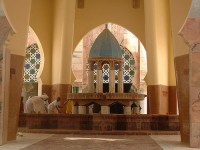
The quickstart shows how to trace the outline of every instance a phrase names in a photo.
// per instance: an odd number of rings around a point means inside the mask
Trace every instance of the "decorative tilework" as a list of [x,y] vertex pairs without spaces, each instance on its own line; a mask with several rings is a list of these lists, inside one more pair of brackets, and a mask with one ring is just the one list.
[[132,55],[132,54],[126,47],[122,46],[121,45],[122,52],[122,56],[124,59],[123,71],[124,77],[124,83],[132,83],[132,80],[134,76],[135,72],[135,61]]
[[110,68],[109,64],[105,64],[102,66],[103,78],[103,83],[109,83],[109,72]]
[[37,44],[35,43],[33,44],[28,47],[27,46],[26,55],[25,61],[24,72],[24,79],[23,77],[24,82],[37,82],[37,80],[36,76],[38,72],[40,66],[40,62],[41,62],[39,49]]

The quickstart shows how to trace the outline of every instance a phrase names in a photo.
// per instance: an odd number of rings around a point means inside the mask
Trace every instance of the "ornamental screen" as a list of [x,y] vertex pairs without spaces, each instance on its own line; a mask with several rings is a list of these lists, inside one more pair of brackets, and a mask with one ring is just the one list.
[[[126,48],[121,45],[120,46],[122,50],[122,58],[124,59],[123,70],[124,79],[124,83],[132,83],[132,80],[134,76],[135,72],[135,61],[130,51]],[[102,67],[103,79],[103,83],[109,83],[109,72],[110,68],[109,64],[105,63]],[[118,83],[118,75],[119,69],[118,65],[115,65],[115,83]],[[97,73],[97,65],[95,62],[94,67],[94,83],[97,83],[96,77]],[[90,65],[87,65],[87,69],[89,66]]]
[[37,44],[35,43],[33,44],[28,47],[27,46],[26,53],[25,63],[24,70],[24,76],[23,78],[24,82],[29,82],[33,83],[37,82],[37,78],[36,77],[40,66],[40,62],[41,62],[39,49]]

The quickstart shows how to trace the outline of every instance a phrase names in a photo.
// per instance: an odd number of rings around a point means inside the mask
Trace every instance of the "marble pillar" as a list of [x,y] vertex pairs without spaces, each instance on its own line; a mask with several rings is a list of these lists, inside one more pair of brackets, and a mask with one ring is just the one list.
[[132,110],[133,108],[132,113],[134,114],[138,114],[139,112],[139,107],[133,107]]
[[78,114],[86,114],[86,106],[78,106]]
[[103,70],[99,69],[97,71],[97,78],[96,89],[96,93],[103,93],[103,82],[102,71]]
[[94,73],[93,69],[94,71],[94,67],[93,63],[90,63],[89,65],[88,78],[88,92],[90,93],[94,93]]
[[109,93],[115,93],[115,71],[112,66],[111,68],[110,66],[109,79]]
[[[190,139],[190,132],[189,107],[189,54],[185,54],[187,55],[179,56],[174,59],[176,72],[177,90],[177,94],[179,110],[180,131],[181,135],[181,141],[189,143]],[[185,65],[182,65],[183,64]]]
[[23,70],[25,57],[23,56],[11,54],[10,71],[10,88],[9,99],[9,103],[8,124],[8,140],[15,140],[18,128],[19,111],[20,109],[21,96],[23,80]]
[[78,106],[73,106],[72,109],[72,114],[78,114]]
[[88,92],[90,93],[94,93],[94,72],[93,71],[89,71],[88,74]]
[[[8,121],[12,121],[9,118],[8,114],[9,112],[9,90],[10,76],[10,51],[6,50],[5,48],[5,44],[9,34],[13,31],[6,17],[7,16],[0,16],[0,104],[1,102],[0,111],[1,111],[0,116],[0,145],[1,145],[5,144],[8,140],[8,138],[10,130],[8,126]],[[15,120],[13,120],[14,125],[16,124],[17,120],[18,119],[11,118]],[[16,134],[15,129],[14,131],[13,130],[15,136]],[[0,9],[1,11],[1,7],[0,5]]]
[[124,106],[124,114],[130,115],[131,113],[131,106]]
[[119,65],[118,79],[118,93],[123,93],[124,92],[124,88],[123,90],[124,87],[123,82],[124,79],[123,78],[123,73],[122,64]]
[[198,0],[193,0],[192,2],[192,6],[189,13],[188,17],[181,31],[181,33],[182,37],[186,40],[190,47],[189,52],[189,103],[189,110],[190,130],[190,145],[191,147],[200,148],[200,97],[200,48],[200,27],[199,29],[200,23],[200,1]]
[[101,114],[110,114],[110,107],[108,106],[101,106]]

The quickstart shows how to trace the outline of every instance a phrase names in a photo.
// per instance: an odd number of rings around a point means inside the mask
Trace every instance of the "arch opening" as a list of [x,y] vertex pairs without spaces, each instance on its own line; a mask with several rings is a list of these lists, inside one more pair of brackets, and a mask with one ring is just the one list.
[[[129,92],[130,88],[132,84],[138,89],[140,93],[145,94],[147,93],[147,87],[146,83],[144,79],[147,73],[147,60],[146,51],[143,45],[137,37],[129,31],[121,26],[111,23],[106,23],[108,26],[108,28],[116,38],[121,47],[123,51],[124,64],[123,67],[124,79],[125,87],[125,92]],[[75,77],[74,86],[78,86],[80,90],[79,89],[80,92],[85,91],[87,84],[88,80],[88,76],[87,74],[89,67],[87,64],[87,61],[89,57],[89,53],[92,46],[95,40],[100,33],[104,30],[106,24],[102,24],[89,32],[83,37],[75,49],[73,53],[72,60],[72,71]],[[118,70],[116,69],[118,65],[115,65],[115,84],[117,84],[117,78],[118,78],[117,74]],[[94,64],[94,85],[96,82],[96,64]],[[144,105],[143,113],[147,113],[147,104],[148,103],[144,102],[145,107]],[[109,76],[102,76],[105,77],[103,78],[108,77],[105,79],[109,79]],[[109,91],[109,89],[108,89],[103,92]],[[117,90],[117,85],[115,89]]]
[[24,68],[23,83],[22,93],[23,99],[23,103],[25,103],[28,98],[32,96],[42,95],[42,81],[40,77],[44,66],[44,58],[43,49],[39,40],[37,36],[31,27],[29,27],[27,44],[25,62]]

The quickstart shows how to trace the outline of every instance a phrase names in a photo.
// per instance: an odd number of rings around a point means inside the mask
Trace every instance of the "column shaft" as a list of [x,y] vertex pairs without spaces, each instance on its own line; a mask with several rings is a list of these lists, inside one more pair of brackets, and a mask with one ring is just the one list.
[[131,106],[125,106],[124,109],[124,114],[130,115],[131,113]]
[[86,106],[78,106],[78,114],[86,114]]
[[94,93],[94,72],[90,70],[88,73],[88,92],[90,93]]
[[102,74],[102,70],[97,70],[97,80],[96,89],[96,93],[103,93],[103,81]]
[[110,70],[109,75],[109,93],[115,93],[115,70],[111,69],[113,70]]
[[119,70],[118,77],[118,93],[123,93],[124,91],[123,78],[123,70]]
[[73,106],[72,109],[72,114],[78,114],[78,106]]
[[101,114],[110,114],[110,107],[108,106],[101,106]]

